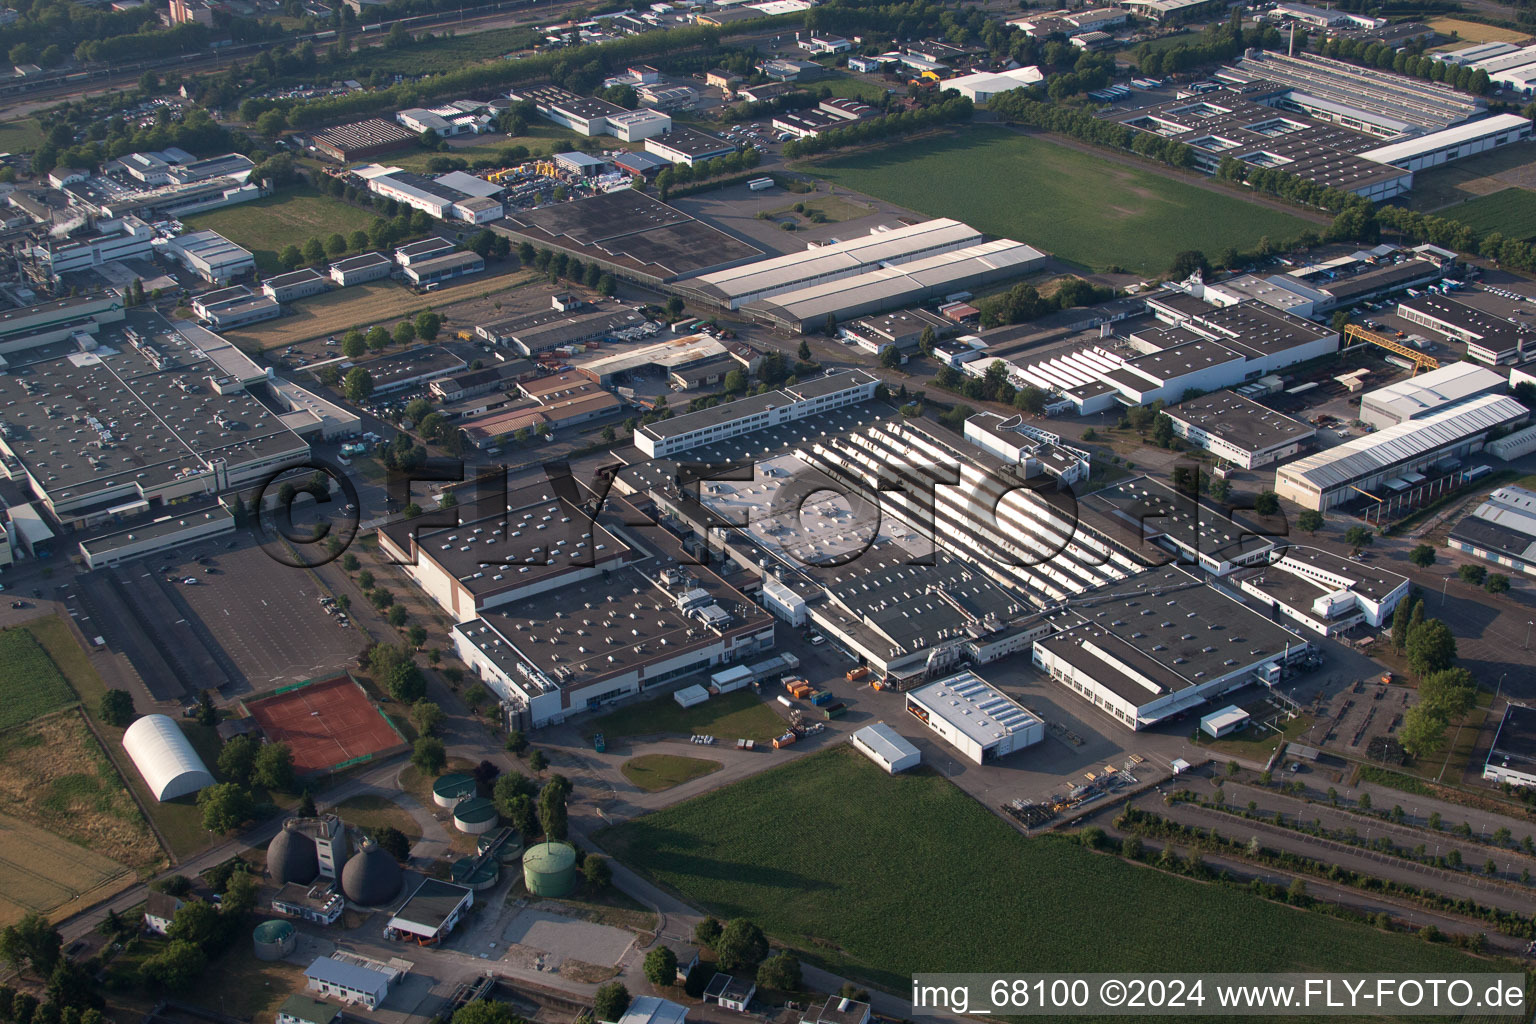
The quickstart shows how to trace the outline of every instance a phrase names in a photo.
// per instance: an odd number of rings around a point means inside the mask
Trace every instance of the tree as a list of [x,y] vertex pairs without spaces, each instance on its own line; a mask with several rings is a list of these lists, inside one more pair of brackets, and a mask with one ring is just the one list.
[[254,876],[247,870],[239,870],[231,874],[220,904],[221,915],[228,920],[236,920],[254,910],[258,893],[258,884]]
[[1347,544],[1356,549],[1370,546],[1373,542],[1373,533],[1367,528],[1360,525],[1350,526],[1345,535],[1345,540]]
[[239,735],[232,738],[223,745],[219,753],[217,767],[221,776],[242,786],[249,785],[259,747],[258,741],[250,735]]
[[386,619],[391,626],[398,628],[404,625],[408,617],[408,613],[403,605],[395,604],[388,608],[386,615]]
[[299,817],[315,817],[317,814],[317,808],[312,794],[310,790],[306,788],[303,792],[300,803],[296,812]]
[[92,971],[88,971],[84,964],[67,959],[61,959],[50,975],[46,990],[49,1002],[55,1009],[62,1008],[65,1022],[72,1021],[71,1013],[83,1021],[82,1010],[94,1014],[93,1019],[100,1019],[100,1008],[105,1005]]
[[787,953],[780,953],[763,961],[758,969],[756,980],[759,987],[780,992],[794,992],[802,988],[800,964],[797,958]]
[[728,394],[736,394],[746,390],[748,382],[744,368],[736,367],[727,372],[723,380],[723,390]]
[[529,767],[536,772],[542,772],[548,765],[548,758],[542,751],[535,749],[529,756]]
[[206,967],[206,957],[200,948],[187,941],[171,941],[163,951],[143,961],[140,970],[143,978],[155,986],[171,992],[185,991],[202,976]]
[[1457,655],[1457,642],[1449,627],[1437,618],[1425,621],[1411,630],[1407,639],[1406,651],[1409,664],[1415,675],[1422,677],[1452,667]]
[[410,842],[406,835],[398,829],[391,826],[383,826],[375,831],[373,838],[378,846],[400,863],[407,863],[410,858]]
[[303,256],[306,263],[313,265],[325,262],[327,257],[324,245],[319,238],[310,238],[305,243],[303,249]]
[[28,970],[39,977],[49,977],[59,961],[63,938],[45,916],[31,911],[17,923],[0,930],[0,958],[18,971]]
[[363,403],[373,394],[374,383],[370,373],[365,368],[358,366],[348,371],[343,380],[343,393],[348,400],[354,403]]
[[444,715],[439,705],[424,698],[413,703],[408,716],[420,735],[427,736],[433,736],[440,725]]
[[1264,490],[1254,498],[1254,511],[1261,515],[1273,515],[1279,513],[1280,507],[1278,496],[1273,491]]
[[206,727],[213,727],[217,722],[218,716],[210,690],[204,689],[200,694],[196,719],[199,724]]
[[1393,647],[1400,651],[1405,649],[1409,629],[1411,612],[1409,600],[1405,599],[1399,601],[1394,613],[1391,630],[1391,635]]
[[1427,568],[1436,562],[1436,550],[1431,544],[1420,544],[1413,548],[1408,557],[1411,563],[1421,568]]
[[202,822],[205,829],[218,833],[227,833],[244,823],[252,814],[252,802],[249,793],[235,782],[224,782],[205,788],[197,795],[197,805],[202,813]]
[[1449,668],[1429,673],[1419,683],[1418,704],[1427,708],[1448,721],[1455,721],[1470,712],[1476,703],[1476,681],[1468,670],[1460,668]]
[[1493,573],[1488,575],[1483,587],[1491,594],[1498,595],[1506,593],[1510,590],[1510,579],[1507,575],[1499,573]]
[[550,840],[565,840],[568,830],[568,820],[565,795],[561,787],[547,785],[540,794],[538,804],[539,822],[545,836]]
[[714,950],[721,937],[723,929],[720,921],[711,916],[703,919],[697,923],[693,932],[693,938],[695,943],[704,948]]
[[365,338],[367,346],[371,351],[379,352],[387,347],[390,342],[390,332],[381,325],[370,326]]
[[120,689],[109,689],[102,696],[99,707],[99,717],[108,725],[115,727],[126,727],[137,717],[132,697],[128,691]]
[[753,968],[767,956],[768,950],[767,940],[760,928],[754,923],[744,918],[736,918],[726,924],[715,948],[720,969],[728,972]]
[[420,737],[415,742],[410,762],[426,776],[435,776],[441,773],[446,763],[446,753],[444,745],[441,740],[434,737]]
[[678,960],[675,953],[668,946],[656,946],[646,956],[643,963],[643,970],[646,978],[653,985],[659,987],[674,985],[677,979]]
[[797,358],[802,361],[810,361],[811,357],[811,350],[807,342],[803,337],[797,348]]
[[612,870],[606,858],[595,854],[588,854],[582,864],[582,871],[588,885],[595,889],[605,888],[612,882]]
[[438,336],[441,325],[441,315],[428,309],[417,314],[414,323],[414,329],[417,336],[425,341],[432,341]]
[[221,932],[220,914],[213,904],[197,900],[188,900],[176,911],[166,935],[173,941],[180,940],[201,948],[207,948],[216,942]]
[[[1013,405],[1022,411],[1037,415],[1044,411],[1047,398],[1046,393],[1040,388],[1034,385],[1027,384],[1017,390],[1014,397]],[[1085,431],[1084,440],[1091,440]]]
[[278,263],[286,270],[293,270],[299,267],[303,260],[303,253],[297,245],[289,244],[282,249],[278,255]]
[[1174,280],[1184,280],[1197,271],[1206,276],[1210,273],[1210,266],[1205,255],[1200,250],[1185,250],[1178,253],[1170,266],[1168,276]]
[[1462,564],[1457,571],[1458,577],[1464,582],[1474,585],[1481,585],[1487,577],[1487,569],[1481,565],[1471,564]]
[[1325,520],[1323,514],[1317,510],[1307,509],[1299,513],[1297,521],[1298,528],[1310,534],[1315,534],[1322,529]]
[[595,993],[593,1011],[597,1021],[610,1023],[618,1021],[628,1007],[631,999],[630,994],[627,989],[621,982],[613,981],[600,986]]
[[528,741],[525,734],[520,730],[514,729],[509,732],[505,745],[507,751],[515,755],[520,755],[528,748]]
[[451,1024],[522,1024],[522,1019],[514,1014],[509,1004],[487,999],[481,999],[467,1004],[455,1012],[451,1019]]
[[407,346],[416,340],[416,329],[410,321],[402,321],[394,328],[393,339],[397,345]]
[[888,345],[880,352],[880,361],[882,366],[888,369],[894,369],[901,365],[901,355],[898,349],[895,345]]
[[284,742],[275,742],[262,745],[255,758],[252,775],[254,781],[271,791],[288,792],[292,790],[295,778],[291,748]]
[[365,335],[354,327],[343,336],[341,347],[342,354],[349,359],[358,359],[368,350]]
[[331,256],[339,256],[346,252],[348,247],[347,239],[340,232],[334,232],[325,239],[325,249],[327,254]]
[[513,817],[510,808],[518,798],[531,798],[537,794],[537,785],[515,769],[502,774],[496,781],[491,797],[503,815]]

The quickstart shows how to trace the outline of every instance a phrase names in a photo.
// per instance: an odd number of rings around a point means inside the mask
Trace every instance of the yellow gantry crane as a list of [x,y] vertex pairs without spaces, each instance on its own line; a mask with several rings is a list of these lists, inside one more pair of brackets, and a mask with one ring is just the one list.
[[1345,330],[1345,337],[1359,343],[1375,345],[1411,361],[1414,365],[1414,375],[1421,371],[1439,369],[1438,360],[1394,339],[1354,324],[1349,324]]

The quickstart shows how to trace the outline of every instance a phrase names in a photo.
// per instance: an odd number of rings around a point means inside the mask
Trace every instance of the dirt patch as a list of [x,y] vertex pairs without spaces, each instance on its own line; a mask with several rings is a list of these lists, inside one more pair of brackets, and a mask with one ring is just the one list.
[[0,812],[64,837],[118,863],[138,870],[163,866],[163,854],[128,791],[76,709],[48,716],[0,736]]
[[561,974],[568,978],[581,983],[596,984],[606,981],[614,977],[619,973],[617,967],[596,965],[568,959],[562,962],[560,969]]

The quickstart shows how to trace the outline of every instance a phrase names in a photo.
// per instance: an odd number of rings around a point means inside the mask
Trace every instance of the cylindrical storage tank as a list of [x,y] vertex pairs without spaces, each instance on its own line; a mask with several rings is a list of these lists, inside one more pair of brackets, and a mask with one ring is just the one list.
[[573,890],[575,881],[575,849],[567,843],[547,842],[530,847],[523,855],[523,865],[525,884],[529,892],[534,895],[556,898],[565,897]]
[[[496,858],[503,866],[515,863],[522,857],[524,848],[521,836],[516,830],[511,830],[511,834],[496,852]],[[488,837],[482,837],[477,843],[477,852],[484,853]]]
[[453,882],[476,891],[481,891],[495,886],[500,879],[500,866],[494,858],[480,865],[477,858],[464,857],[454,863],[449,871]]
[[475,797],[458,803],[454,810],[454,824],[461,832],[478,835],[488,832],[499,824],[499,815],[492,800],[484,797]]
[[269,920],[257,925],[253,932],[254,955],[261,961],[275,961],[283,959],[295,951],[297,939],[297,930],[291,922],[279,920]]
[[475,797],[477,793],[477,786],[473,777],[465,773],[448,773],[439,777],[433,785],[433,800],[438,806],[446,808],[454,806],[462,800]]

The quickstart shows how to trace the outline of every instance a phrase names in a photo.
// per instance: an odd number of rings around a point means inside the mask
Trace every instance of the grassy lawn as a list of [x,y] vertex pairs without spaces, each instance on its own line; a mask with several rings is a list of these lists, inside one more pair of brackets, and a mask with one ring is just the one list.
[[1497,230],[1511,238],[1528,239],[1536,235],[1536,193],[1516,186],[1484,196],[1480,196],[1440,210],[1437,215],[1461,222],[1480,234]]
[[212,229],[252,252],[260,269],[267,274],[280,271],[277,254],[289,244],[301,246],[310,238],[324,239],[336,231],[345,236],[356,230],[368,230],[376,215],[305,187],[281,191],[264,198],[191,216],[184,221],[189,230]]
[[[535,275],[522,269],[508,270],[506,264],[492,260],[486,271],[447,285],[432,294],[420,295],[393,281],[378,281],[335,290],[293,303],[283,317],[253,326],[249,331],[225,331],[223,335],[247,351],[257,351],[282,347],[311,339],[341,334],[355,326],[365,329],[371,325],[398,320],[429,308],[442,310],[453,303],[521,286],[535,279]],[[452,332],[444,330],[443,341],[452,336]]]
[[828,87],[834,97],[849,98],[869,102],[879,101],[886,93],[888,87],[884,82],[860,78],[850,74],[839,74],[835,77],[816,81],[814,87],[817,91],[824,86]]
[[34,117],[20,120],[6,122],[0,125],[0,152],[16,153],[21,152],[30,152],[38,148],[44,140],[44,135],[39,122]]
[[833,195],[820,195],[793,203],[769,212],[769,216],[776,219],[788,216],[796,217],[803,223],[814,223],[812,215],[818,213],[824,218],[824,222],[840,222],[866,216],[875,209],[872,205]]
[[393,801],[381,796],[364,794],[352,797],[330,808],[351,825],[366,831],[378,830],[386,827],[393,827],[400,831],[413,843],[421,838],[422,832],[414,817],[404,808]]
[[744,737],[763,744],[784,733],[787,724],[752,690],[737,690],[686,709],[679,706],[670,694],[620,708],[612,713],[592,720],[586,729],[588,737],[602,731],[609,742],[619,738],[666,735],[714,735],[723,743]]
[[1247,251],[1264,235],[1279,243],[1317,226],[1302,218],[1164,177],[1000,127],[978,124],[947,135],[927,137],[806,165],[805,170],[832,182],[931,215],[957,218],[982,231],[1028,243],[1065,259],[1099,270],[1115,264],[1145,274],[1162,273],[1175,252],[1191,248],[1214,254],[1231,245]]
[[24,627],[0,631],[0,731],[12,728],[74,703],[76,698],[63,675],[31,633]]
[[1273,714],[1274,710],[1260,699],[1243,708],[1255,717],[1247,726],[1238,732],[1213,740],[1201,731],[1195,739],[1195,745],[1219,755],[1223,754],[1266,762],[1282,739],[1293,740],[1305,733],[1312,723],[1310,719],[1299,717],[1283,724],[1280,731],[1256,720],[1262,714]]
[[[854,973],[897,993],[909,987],[914,963],[933,971],[1016,970],[1021,955],[1038,971],[1222,971],[1235,962],[1252,971],[1369,970],[1390,962],[1395,970],[1472,970],[1476,961],[1455,950],[1259,900],[1233,888],[1194,882],[1097,854],[1061,837],[1024,838],[945,779],[926,769],[890,777],[846,746],[839,746],[671,808],[602,831],[597,838],[614,856],[723,918],[749,916],[771,934],[842,973]],[[1170,914],[1177,918],[1178,941],[1155,939],[1169,934]]]
[[677,755],[651,754],[629,759],[620,768],[625,777],[642,789],[651,792],[661,791],[710,774],[722,767],[720,762]]

